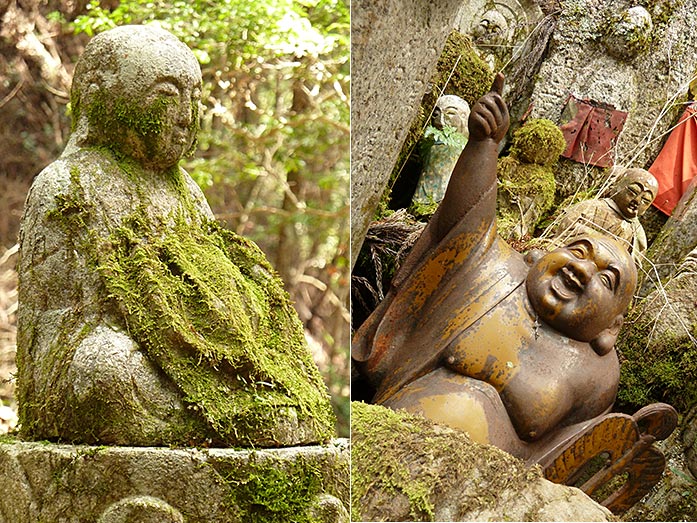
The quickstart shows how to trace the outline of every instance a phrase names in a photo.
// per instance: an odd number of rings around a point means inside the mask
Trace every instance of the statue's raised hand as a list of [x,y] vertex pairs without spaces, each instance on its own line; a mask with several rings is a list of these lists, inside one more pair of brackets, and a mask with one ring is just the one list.
[[481,141],[489,138],[494,140],[498,143],[504,138],[509,126],[509,115],[507,107],[501,96],[504,83],[504,77],[502,73],[498,73],[495,77],[490,91],[477,101],[471,111],[468,123],[470,134],[470,140]]

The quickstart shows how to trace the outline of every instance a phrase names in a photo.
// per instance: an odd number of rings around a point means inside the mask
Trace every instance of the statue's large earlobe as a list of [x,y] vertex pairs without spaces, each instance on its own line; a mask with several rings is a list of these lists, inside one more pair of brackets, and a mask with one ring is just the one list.
[[545,251],[537,248],[533,248],[527,252],[524,256],[524,261],[529,267],[533,265],[547,253]]
[[95,82],[90,82],[84,90],[79,95],[79,100],[74,101],[80,106],[72,108],[73,118],[77,119],[73,122],[73,126],[71,138],[71,143],[78,145],[83,145],[90,141],[90,126],[88,114],[89,105],[94,102],[96,95],[100,88],[99,84]]
[[623,315],[619,314],[610,326],[602,331],[594,338],[590,342],[590,344],[593,349],[598,355],[603,356],[608,353],[613,349],[623,322]]

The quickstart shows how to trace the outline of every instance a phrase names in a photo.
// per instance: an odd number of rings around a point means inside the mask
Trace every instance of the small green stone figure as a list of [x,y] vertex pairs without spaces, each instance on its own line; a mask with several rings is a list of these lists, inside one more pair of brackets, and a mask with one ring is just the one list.
[[425,144],[428,144],[424,153],[424,164],[413,199],[414,204],[431,205],[439,202],[443,199],[451,174],[460,155],[466,144],[469,133],[467,126],[470,110],[468,103],[457,95],[445,95],[438,98],[432,117],[432,123],[424,133]]
[[218,226],[200,188],[177,163],[195,148],[202,83],[200,68],[191,50],[167,31],[151,26],[122,26],[98,35],[88,44],[75,72],[71,96],[73,132],[64,153],[36,177],[27,199],[20,235],[18,338],[18,394],[22,438],[137,446],[180,445],[247,446],[283,446],[325,442],[334,435],[334,421],[327,392],[305,342],[303,328],[278,277],[256,245]]

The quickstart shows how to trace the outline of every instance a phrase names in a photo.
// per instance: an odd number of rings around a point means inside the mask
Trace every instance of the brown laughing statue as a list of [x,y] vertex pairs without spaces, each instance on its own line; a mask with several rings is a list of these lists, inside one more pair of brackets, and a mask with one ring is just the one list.
[[603,502],[614,512],[623,511],[640,498],[660,477],[666,460],[651,443],[668,436],[678,421],[674,408],[656,403],[631,416],[610,412],[619,386],[619,364],[614,345],[637,281],[636,266],[627,251],[613,239],[601,235],[584,237],[549,253],[535,251],[522,256],[497,236],[495,215],[497,147],[509,127],[509,113],[502,97],[503,75],[497,75],[491,90],[473,106],[469,122],[470,138],[454,170],[443,201],[395,277],[389,293],[353,337],[352,357],[375,403],[420,414],[432,420],[467,431],[476,442],[493,444],[528,462],[542,464],[548,479],[574,485],[585,464],[603,452],[610,462],[580,487],[590,494],[616,474],[628,472],[629,481]]

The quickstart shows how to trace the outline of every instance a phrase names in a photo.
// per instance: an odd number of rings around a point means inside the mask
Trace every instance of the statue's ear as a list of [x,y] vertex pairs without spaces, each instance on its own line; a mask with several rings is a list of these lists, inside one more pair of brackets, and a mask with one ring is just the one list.
[[524,261],[529,267],[536,263],[539,259],[543,257],[546,253],[545,251],[537,248],[533,248],[527,252],[524,256]]
[[602,356],[608,353],[613,349],[623,322],[623,315],[619,314],[610,326],[599,333],[595,338],[590,341],[590,344],[593,349],[598,355]]

